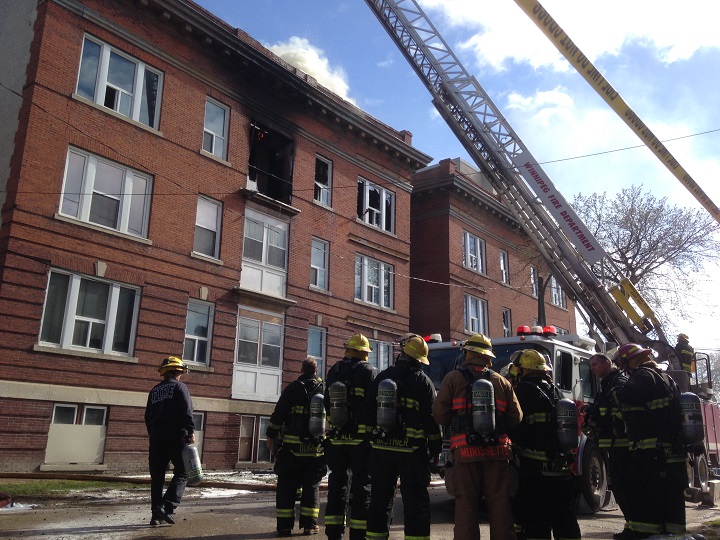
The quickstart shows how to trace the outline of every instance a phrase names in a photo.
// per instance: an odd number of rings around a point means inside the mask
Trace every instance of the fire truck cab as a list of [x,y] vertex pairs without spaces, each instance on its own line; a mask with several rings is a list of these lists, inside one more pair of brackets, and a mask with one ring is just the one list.
[[[518,336],[492,339],[494,358],[492,369],[506,376],[511,355],[518,350],[534,349],[547,358],[552,368],[553,379],[567,399],[574,400],[579,407],[593,401],[598,389],[596,379],[591,372],[588,359],[594,354],[595,341],[578,335],[557,335],[553,327],[531,327],[518,327]],[[594,512],[613,503],[609,489],[606,464],[604,453],[578,429],[579,444],[574,468],[578,478],[578,489],[581,494],[579,512]],[[459,366],[462,358],[462,341],[442,341],[439,335],[435,334],[427,337],[430,363],[426,368],[426,372],[438,389],[447,373]],[[449,460],[449,445],[445,446],[441,460]]]

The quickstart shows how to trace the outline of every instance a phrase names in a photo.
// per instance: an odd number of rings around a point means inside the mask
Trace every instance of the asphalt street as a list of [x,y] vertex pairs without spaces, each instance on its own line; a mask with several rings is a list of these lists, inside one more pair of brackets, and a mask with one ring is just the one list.
[[[217,540],[266,539],[275,537],[274,491],[252,492],[234,490],[205,490],[201,488],[189,488],[183,503],[176,513],[178,524],[149,527],[150,512],[146,493],[135,494],[132,499],[80,500],[4,510],[0,511],[0,539],[126,540],[131,539],[180,539],[211,538]],[[453,502],[442,486],[431,487],[432,539],[453,539]],[[612,538],[612,533],[622,529],[622,518],[618,510],[579,517],[583,538]],[[688,523],[696,526],[705,521],[720,518],[720,510],[687,504]],[[402,502],[397,498],[390,540],[403,539],[403,523]],[[482,538],[489,539],[489,529],[484,523],[481,527]],[[303,534],[296,528],[293,536],[299,537]]]

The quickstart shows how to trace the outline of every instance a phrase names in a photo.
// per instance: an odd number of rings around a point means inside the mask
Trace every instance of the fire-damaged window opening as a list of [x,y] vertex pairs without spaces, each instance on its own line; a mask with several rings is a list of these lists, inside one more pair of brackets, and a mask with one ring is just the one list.
[[251,126],[249,170],[249,188],[254,184],[254,188],[260,193],[286,204],[292,204],[292,180],[294,144],[291,139],[255,121]]

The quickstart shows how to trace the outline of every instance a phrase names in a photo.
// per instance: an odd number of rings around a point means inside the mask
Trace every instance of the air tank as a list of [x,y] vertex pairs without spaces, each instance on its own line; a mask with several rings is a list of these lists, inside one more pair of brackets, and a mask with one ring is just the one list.
[[698,444],[704,440],[704,430],[700,398],[696,394],[689,392],[685,392],[680,395],[679,400],[680,413],[681,421],[680,426],[681,436],[683,444],[690,445]]
[[561,451],[569,451],[578,447],[578,412],[576,403],[568,398],[558,399],[556,406],[556,430],[559,447]]
[[330,404],[330,421],[333,426],[340,429],[344,428],[349,420],[348,391],[346,386],[343,382],[337,381],[330,385],[328,392]]
[[471,393],[472,419],[473,429],[478,433],[482,435],[489,435],[495,431],[495,412],[494,389],[491,382],[485,379],[477,379],[472,385]]
[[181,453],[187,479],[187,485],[192,486],[196,486],[200,484],[204,478],[198,451],[195,445],[189,444],[184,447]]
[[386,432],[391,431],[397,424],[398,413],[397,412],[397,396],[398,388],[396,383],[391,379],[384,379],[378,383],[377,400],[377,426]]
[[319,393],[312,396],[309,404],[310,415],[308,424],[308,428],[311,436],[315,438],[320,438],[324,436],[326,429],[326,417],[324,405],[324,395]]

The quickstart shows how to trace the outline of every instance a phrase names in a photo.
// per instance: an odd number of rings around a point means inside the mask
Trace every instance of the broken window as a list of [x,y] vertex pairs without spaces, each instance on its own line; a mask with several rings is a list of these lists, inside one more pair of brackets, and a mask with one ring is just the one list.
[[251,130],[248,188],[256,190],[262,194],[286,204],[291,204],[292,198],[293,141],[273,130],[257,123],[252,123]]

